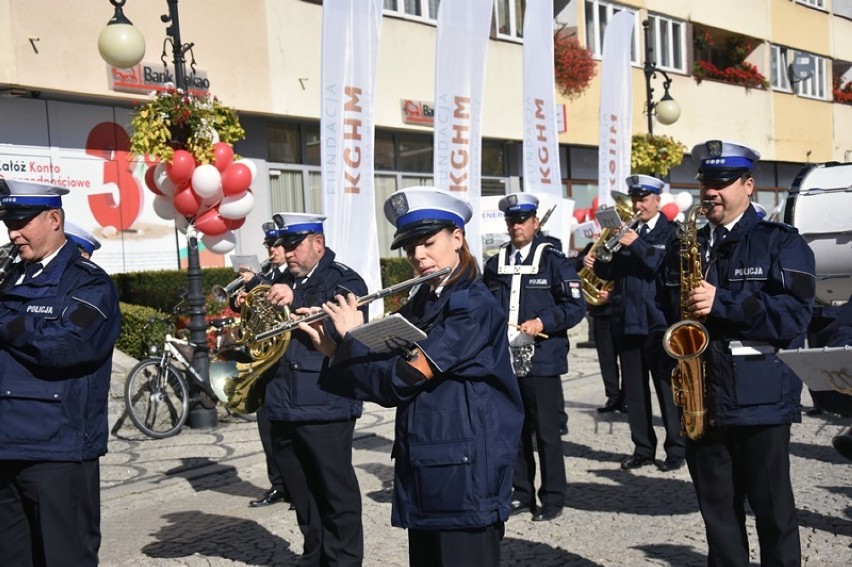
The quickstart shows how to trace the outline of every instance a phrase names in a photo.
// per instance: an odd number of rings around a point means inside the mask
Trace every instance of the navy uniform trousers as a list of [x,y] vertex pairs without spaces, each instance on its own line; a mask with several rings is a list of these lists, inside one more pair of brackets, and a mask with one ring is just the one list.
[[747,499],[755,516],[760,548],[760,564],[776,566],[800,566],[801,552],[794,497],[791,487],[789,460],[790,424],[777,425],[734,426],[708,429],[706,435],[699,441],[688,440],[686,446],[686,459],[698,498],[700,510],[705,523],[709,549],[708,566],[749,566],[749,545],[745,528],[745,500]]
[[619,354],[632,440],[634,444],[634,455],[654,459],[657,443],[657,438],[653,428],[649,374],[655,389],[661,412],[663,425],[666,432],[665,446],[666,457],[684,459],[684,439],[681,435],[680,411],[674,402],[671,386],[671,364],[662,347],[662,333],[652,333],[648,335],[625,335],[616,337],[616,346]]
[[598,307],[592,307],[588,310],[592,318],[592,331],[602,376],[607,404],[617,405],[624,402],[624,392],[622,388],[617,352],[616,351],[612,320],[611,308],[608,304]]
[[277,463],[273,451],[273,446],[271,434],[271,422],[268,417],[267,412],[265,407],[261,406],[256,413],[258,430],[266,461],[267,475],[270,482],[270,487],[280,491],[284,491],[284,483]]
[[[298,566],[325,566],[324,558],[334,558],[334,565],[361,565],[363,554],[363,532],[360,514],[361,498],[357,480],[352,465],[352,440],[355,424],[354,420],[322,422],[294,422],[272,421],[273,450],[287,492],[296,511],[297,521],[305,539],[303,553],[299,561]],[[324,498],[314,498],[312,494],[323,494]],[[333,523],[323,524],[323,516]]]
[[[513,498],[534,509],[535,499],[533,495],[536,472],[535,450],[537,446],[541,465],[542,477],[538,495],[542,505],[560,508],[564,507],[566,488],[566,476],[562,444],[559,428],[559,402],[562,398],[561,394],[562,386],[560,376],[538,376],[528,375],[518,378],[524,409],[524,416],[518,458],[516,462],[513,484]],[[535,434],[535,446],[532,441]]]
[[[0,461],[0,563],[5,567],[32,567],[49,566],[88,567],[97,565],[101,536],[99,527],[100,503],[99,460],[68,462]],[[38,526],[38,532],[32,532],[29,525]]]

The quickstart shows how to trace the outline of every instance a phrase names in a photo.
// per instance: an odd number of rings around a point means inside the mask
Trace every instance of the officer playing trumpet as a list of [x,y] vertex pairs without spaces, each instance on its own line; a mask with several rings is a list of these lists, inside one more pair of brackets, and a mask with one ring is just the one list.
[[616,350],[619,356],[634,450],[632,455],[622,460],[621,468],[627,470],[653,464],[656,450],[657,439],[653,429],[649,375],[653,383],[661,410],[663,424],[666,431],[665,447],[666,459],[658,466],[663,471],[679,469],[684,464],[684,441],[680,435],[680,421],[678,409],[674,402],[670,382],[670,376],[673,364],[663,351],[661,340],[666,327],[664,315],[655,302],[655,277],[662,263],[667,246],[675,237],[675,225],[660,213],[660,196],[666,184],[662,181],[647,175],[632,175],[625,180],[638,222],[636,228],[622,231],[617,250],[609,262],[588,255],[584,261],[591,264],[596,275],[616,283],[611,295],[613,331],[615,335]]

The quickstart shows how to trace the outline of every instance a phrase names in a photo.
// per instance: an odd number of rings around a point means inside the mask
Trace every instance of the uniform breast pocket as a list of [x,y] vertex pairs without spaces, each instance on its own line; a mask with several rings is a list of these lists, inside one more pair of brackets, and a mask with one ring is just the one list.
[[782,396],[781,364],[776,355],[771,354],[733,356],[733,370],[736,399],[739,406],[750,406],[780,403]]
[[410,461],[414,471],[420,511],[436,513],[459,512],[471,509],[473,490],[472,444],[470,440],[460,440],[430,443],[411,444],[409,450]]
[[7,379],[0,390],[0,440],[11,442],[31,442],[35,441],[48,442],[55,440],[66,423],[66,419],[62,404],[64,397],[64,385],[60,383],[48,383],[31,379],[21,380]]
[[299,406],[316,406],[326,404],[329,399],[329,395],[318,386],[320,372],[295,370],[294,372],[293,391],[295,404]]

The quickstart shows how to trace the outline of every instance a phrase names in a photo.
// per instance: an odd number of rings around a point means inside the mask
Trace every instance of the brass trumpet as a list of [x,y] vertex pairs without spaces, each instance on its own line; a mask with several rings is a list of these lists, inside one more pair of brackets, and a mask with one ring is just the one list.
[[[231,298],[245,288],[245,282],[242,277],[238,277],[225,286],[219,285],[213,285],[211,289],[211,293],[216,301],[224,303],[230,301]],[[260,273],[261,278],[266,279],[270,276],[275,266],[272,264],[270,256],[261,266]]]
[[606,263],[611,261],[615,253],[624,246],[618,241],[630,230],[634,230],[640,222],[638,212],[630,222],[617,231],[601,245],[601,249],[597,253],[597,258],[602,262]]

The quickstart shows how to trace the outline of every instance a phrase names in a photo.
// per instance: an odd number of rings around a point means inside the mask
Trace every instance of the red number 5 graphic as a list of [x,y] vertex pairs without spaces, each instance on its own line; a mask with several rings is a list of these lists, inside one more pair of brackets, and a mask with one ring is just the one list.
[[92,194],[88,196],[89,206],[97,222],[103,227],[112,226],[121,231],[129,229],[140,215],[143,199],[143,189],[131,170],[135,162],[129,160],[130,154],[130,138],[126,131],[119,125],[113,122],[102,122],[93,127],[88,136],[86,144],[86,153],[104,160],[104,184],[112,182],[118,187],[119,197],[118,203],[110,192]]

